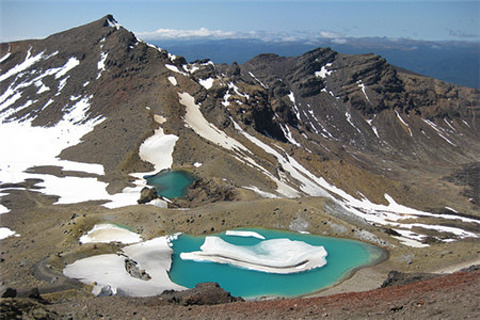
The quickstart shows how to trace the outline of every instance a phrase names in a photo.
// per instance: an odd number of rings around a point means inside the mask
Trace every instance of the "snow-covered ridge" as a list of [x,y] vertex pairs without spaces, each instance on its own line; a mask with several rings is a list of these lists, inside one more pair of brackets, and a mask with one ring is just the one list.
[[[238,132],[262,150],[274,156],[290,178],[285,175],[281,175],[282,179],[278,180],[256,162],[244,145],[227,135],[205,120],[200,110],[200,106],[195,105],[193,98],[188,93],[180,94],[180,102],[187,107],[186,122],[196,133],[208,140],[226,149],[236,151],[236,157],[251,165],[264,173],[277,184],[277,193],[284,195],[294,196],[298,195],[293,186],[297,185],[304,194],[311,196],[323,196],[331,199],[346,210],[370,223],[395,227],[404,230],[409,230],[413,227],[435,230],[440,233],[452,234],[457,238],[470,237],[478,237],[475,233],[463,232],[458,228],[446,228],[439,224],[424,226],[419,225],[413,226],[407,223],[402,223],[401,220],[422,217],[429,217],[442,220],[455,219],[463,220],[468,219],[458,216],[446,216],[432,214],[397,204],[393,198],[388,195],[384,196],[390,204],[387,206],[373,203],[366,198],[358,199],[330,184],[323,177],[318,177],[307,169],[296,160],[284,152],[279,152],[266,143],[247,133],[232,119],[234,126]],[[480,224],[479,220],[469,219],[468,223],[475,223]],[[443,241],[450,241],[455,238],[448,238]],[[413,235],[415,233],[411,232],[407,234]]]
[[[179,93],[180,103],[186,107],[185,122],[187,127],[191,128],[200,136],[207,140],[212,142],[221,147],[234,152],[233,156],[242,162],[244,162],[257,169],[271,179],[277,184],[277,192],[288,197],[294,197],[299,195],[297,191],[288,185],[283,181],[279,180],[263,167],[254,160],[253,155],[250,150],[241,143],[225,133],[206,120],[200,110],[200,106],[196,104],[193,97],[187,93]],[[236,127],[240,128],[237,124]]]
[[0,76],[0,82],[1,82],[29,68],[33,65],[39,61],[44,58],[44,52],[39,53],[33,57],[31,56],[31,52],[32,48],[28,51],[24,61],[21,63],[10,69],[6,72],[1,75]]
[[201,251],[192,252],[188,253],[184,252],[179,255],[183,260],[207,261],[228,264],[252,270],[271,273],[287,274],[306,271],[312,269],[321,267],[327,263],[326,259],[327,253],[323,246],[314,246],[301,241],[293,241],[289,239],[277,239],[265,240],[254,246],[239,246],[231,244],[218,237],[211,236],[205,238],[204,244],[200,247]]
[[[105,173],[102,165],[61,160],[56,157],[65,149],[80,143],[83,136],[90,132],[105,119],[101,117],[89,119],[92,95],[79,94],[68,99],[73,103],[63,106],[63,118],[53,126],[44,128],[33,126],[34,114],[18,119],[12,119],[15,114],[34,105],[38,101],[30,100],[20,106],[12,107],[22,98],[25,90],[32,86],[37,86],[37,96],[52,89],[43,83],[43,79],[50,76],[59,81],[56,94],[40,109],[45,110],[55,102],[56,97],[60,95],[71,75],[71,71],[79,65],[80,61],[75,57],[69,57],[63,65],[42,69],[37,66],[38,62],[45,61],[58,54],[58,51],[48,55],[44,52],[32,56],[33,48],[29,49],[23,61],[0,76],[1,80],[14,79],[0,97],[0,138],[2,146],[0,164],[0,182],[8,182],[17,183],[32,178],[44,180],[37,185],[44,188],[42,192],[59,196],[58,204],[74,203],[95,200],[111,201],[104,205],[110,208],[136,204],[140,190],[147,184],[143,179],[145,173],[131,174],[138,178],[136,187],[125,189],[122,193],[111,195],[106,191],[107,184],[98,179]],[[170,167],[173,161],[171,155],[178,136],[165,135],[160,127],[154,135],[143,143],[139,152],[141,159],[153,163],[157,171]],[[28,173],[27,170],[37,166],[54,166],[66,171],[75,171],[90,174],[86,177],[75,177],[71,176],[59,177],[53,175]],[[97,64],[98,79],[106,69],[105,64],[108,52],[101,52],[100,58]],[[112,27],[119,28],[118,24],[110,21]],[[6,138],[16,136],[15,142]],[[155,205],[165,206],[163,202]],[[3,206],[2,211],[9,211]],[[5,61],[9,56],[4,56]],[[86,82],[83,87],[90,83]]]

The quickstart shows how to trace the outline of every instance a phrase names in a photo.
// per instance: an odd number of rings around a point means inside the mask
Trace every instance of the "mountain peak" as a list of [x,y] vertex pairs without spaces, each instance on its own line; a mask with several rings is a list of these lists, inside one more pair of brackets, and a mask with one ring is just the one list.
[[105,20],[106,25],[105,26],[113,27],[118,29],[120,26],[116,20],[114,19],[113,15],[109,14],[107,15],[101,19],[99,20]]

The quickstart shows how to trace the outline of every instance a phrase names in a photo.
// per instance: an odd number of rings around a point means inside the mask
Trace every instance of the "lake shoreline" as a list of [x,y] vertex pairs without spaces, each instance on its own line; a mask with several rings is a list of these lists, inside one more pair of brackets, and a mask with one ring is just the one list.
[[[325,290],[311,295],[324,296],[336,293],[363,291],[378,288],[391,270],[408,273],[412,272],[431,272],[441,268],[447,269],[457,264],[468,263],[478,258],[478,239],[464,239],[449,243],[436,242],[425,248],[414,248],[403,245],[380,228],[341,219],[325,212],[324,207],[328,200],[321,198],[277,199],[257,199],[248,201],[219,202],[196,208],[168,209],[145,205],[139,205],[110,209],[100,206],[95,202],[70,205],[52,205],[54,198],[33,192],[12,192],[7,198],[14,203],[17,197],[24,201],[22,206],[18,206],[8,213],[2,215],[2,224],[16,231],[21,237],[10,237],[2,240],[2,274],[7,286],[25,291],[35,287],[39,288],[45,299],[53,303],[67,299],[85,299],[91,297],[92,286],[81,284],[68,286],[68,290],[58,291],[57,281],[63,277],[62,271],[65,265],[87,256],[116,253],[123,247],[117,243],[111,244],[80,244],[78,239],[99,223],[112,223],[123,226],[142,235],[143,241],[179,232],[195,235],[207,235],[239,228],[250,228],[258,226],[283,230],[291,232],[306,232],[317,235],[365,241],[389,251],[388,259],[376,265],[360,269],[341,282]],[[56,274],[50,281],[36,277],[35,267],[39,261],[44,261],[51,275]],[[19,273],[17,268],[21,265],[26,272]]]

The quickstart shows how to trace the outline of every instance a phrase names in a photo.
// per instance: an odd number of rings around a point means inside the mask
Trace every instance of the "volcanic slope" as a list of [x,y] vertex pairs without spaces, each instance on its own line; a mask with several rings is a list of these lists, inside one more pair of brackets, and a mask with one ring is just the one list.
[[[479,125],[479,90],[461,87],[407,72],[390,65],[377,55],[344,55],[326,48],[319,48],[298,57],[287,58],[265,53],[241,65],[217,65],[207,60],[190,62],[142,41],[117,23],[110,15],[98,21],[39,40],[5,43],[0,46],[0,136],[1,142],[0,181],[2,224],[13,235],[20,232],[20,240],[11,237],[3,240],[14,248],[25,234],[37,227],[25,223],[33,212],[52,212],[51,233],[57,228],[75,240],[96,223],[108,218],[134,227],[151,235],[180,231],[199,233],[240,226],[265,226],[358,238],[388,247],[424,248],[432,245],[461,247],[461,243],[475,243],[479,236],[478,184],[463,181],[459,172],[477,169],[480,156]],[[144,176],[165,169],[184,169],[192,172],[197,178],[184,198],[171,200],[173,206],[190,207],[192,211],[182,212],[135,205],[145,184]],[[155,210],[170,217],[172,224],[155,231],[152,223],[143,213]],[[73,216],[82,220],[81,226],[64,229],[70,208],[95,214],[96,218]],[[206,212],[211,213],[211,226],[199,219]],[[321,228],[333,219],[338,224],[328,224],[334,231],[329,233]],[[279,218],[269,215],[281,207],[285,209]],[[199,214],[194,224],[188,214]],[[237,213],[226,221],[225,216],[230,212]],[[305,203],[315,209],[303,208]],[[131,212],[142,213],[140,218]]]

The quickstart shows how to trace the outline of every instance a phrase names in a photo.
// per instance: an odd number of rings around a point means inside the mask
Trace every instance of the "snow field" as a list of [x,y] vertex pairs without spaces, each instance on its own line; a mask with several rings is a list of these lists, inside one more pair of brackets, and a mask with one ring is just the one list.
[[[122,249],[122,254],[111,254],[99,255],[79,260],[66,266],[63,272],[67,277],[74,278],[86,284],[94,284],[93,292],[98,294],[103,291],[112,294],[119,294],[128,296],[139,297],[153,296],[161,294],[165,290],[184,290],[185,288],[174,283],[170,279],[168,275],[171,265],[171,256],[173,252],[169,245],[169,241],[167,237],[160,237],[151,240],[127,246]],[[125,267],[125,261],[126,257],[136,262],[139,269],[144,271],[150,276],[150,280],[144,280],[134,277],[128,273]]]
[[148,162],[152,163],[154,166],[154,172],[144,174],[153,174],[157,173],[162,170],[167,169],[171,167],[173,163],[173,153],[175,145],[179,138],[177,136],[170,134],[164,134],[163,128],[159,128],[155,130],[154,135],[146,139],[142,144],[139,149],[139,154],[141,159]]
[[[69,98],[76,104],[64,110],[65,114],[62,120],[52,127],[42,128],[32,126],[33,119],[23,119],[7,122],[8,117],[32,105],[34,101],[29,101],[22,106],[3,112],[0,116],[0,140],[2,147],[2,155],[0,159],[0,182],[8,182],[17,183],[29,178],[34,178],[44,180],[37,185],[44,188],[43,192],[47,194],[54,194],[59,196],[58,204],[75,203],[93,200],[102,200],[111,201],[104,206],[111,208],[135,204],[140,191],[146,184],[141,173],[131,174],[139,179],[135,188],[127,188],[120,194],[110,195],[106,190],[107,184],[98,180],[99,176],[104,175],[103,165],[76,162],[57,159],[57,155],[64,149],[75,145],[81,142],[81,138],[105,119],[101,118],[85,120],[90,108],[90,101],[93,96],[86,97],[78,96]],[[21,98],[23,89],[35,84],[38,89],[37,94],[50,90],[41,80],[50,75],[60,80],[57,95],[60,94],[69,77],[68,73],[81,63],[77,58],[72,57],[62,66],[40,71],[34,70],[28,73],[23,71],[32,69],[37,62],[48,59],[59,52],[47,55],[43,52],[32,57],[30,49],[23,62],[9,70],[0,77],[0,82],[15,75],[15,80],[0,97],[0,111],[5,110]],[[140,150],[140,156],[145,160],[153,163],[157,171],[170,167],[173,160],[171,155],[175,143],[178,137],[164,134],[160,127],[154,135],[145,141]],[[52,166],[59,167],[66,171],[75,171],[88,173],[93,176],[83,178],[70,176],[58,177],[51,175],[27,173],[27,169],[38,166]],[[98,78],[105,69],[105,62],[109,53],[102,52],[97,67],[99,71]],[[156,201],[153,205],[165,207],[166,203]],[[41,110],[45,109],[55,101],[50,99]],[[8,212],[7,208],[1,206],[1,212]],[[16,136],[15,141],[7,138],[12,136]],[[110,22],[114,28],[118,28],[117,24]]]

